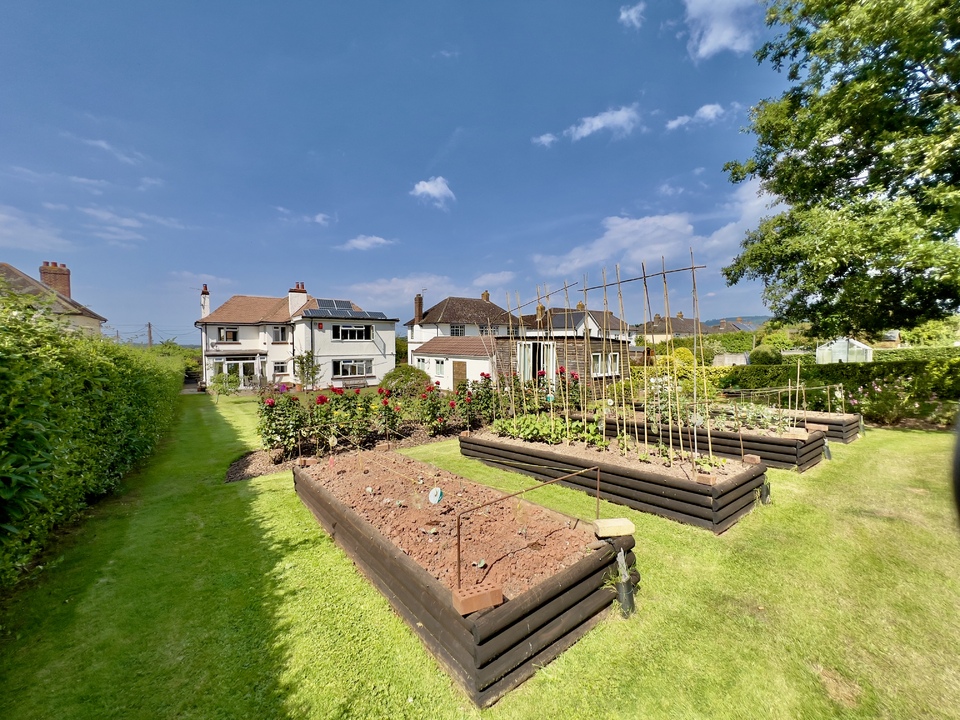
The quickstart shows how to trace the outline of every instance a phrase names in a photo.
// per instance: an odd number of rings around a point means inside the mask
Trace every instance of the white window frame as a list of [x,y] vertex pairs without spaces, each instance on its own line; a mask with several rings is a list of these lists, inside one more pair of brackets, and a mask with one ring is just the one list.
[[332,330],[333,340],[347,342],[358,342],[371,340],[373,336],[373,325],[342,325],[338,324],[333,326]]
[[445,361],[441,359],[435,359],[435,376],[441,378],[445,376]]
[[466,326],[461,323],[456,324],[450,324],[450,337],[464,337],[466,334]]
[[428,361],[426,358],[421,357],[417,357],[415,360],[417,368],[427,373]]
[[591,354],[591,373],[592,377],[602,377],[619,376],[620,360],[620,356],[619,352],[614,352],[607,354],[605,358],[602,352],[596,352]]
[[288,365],[286,361],[273,361],[273,375],[284,375],[288,374]]
[[[219,326],[217,329],[217,334],[218,342],[239,342],[239,326]],[[232,334],[232,339],[227,339],[231,336]]]
[[337,359],[333,360],[333,378],[358,377],[373,376],[373,360],[369,358],[365,359]]
[[480,325],[480,335],[485,336],[495,336],[499,335],[500,329],[498,325]]
[[289,329],[286,325],[272,326],[272,341],[276,343],[284,343],[288,342],[288,333]]

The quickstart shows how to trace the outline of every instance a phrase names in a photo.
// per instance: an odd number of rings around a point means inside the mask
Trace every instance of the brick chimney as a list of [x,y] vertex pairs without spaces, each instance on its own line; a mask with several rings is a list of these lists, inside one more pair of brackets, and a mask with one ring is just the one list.
[[206,284],[203,284],[202,290],[200,295],[201,313],[201,318],[206,318],[210,313],[210,294]]
[[421,325],[423,320],[423,299],[422,294],[418,293],[414,299],[414,316],[413,325]]
[[292,315],[300,308],[304,305],[307,299],[307,294],[303,282],[296,282],[294,287],[288,291],[288,305],[289,313]]
[[678,310],[676,318],[682,320],[683,318],[683,313],[679,311]]
[[726,330],[726,319],[721,319],[719,323],[719,329],[723,331],[724,330]]
[[578,301],[576,305],[577,312],[578,311],[583,311],[585,310],[585,306],[583,302],[584,301]]
[[485,290],[481,294],[481,299],[485,302],[490,302],[490,296],[489,292]]
[[539,303],[536,307],[536,318],[539,323],[544,319],[546,310],[545,306]]
[[55,262],[44,261],[39,270],[41,282],[67,298],[71,298],[71,294],[70,271],[65,264],[59,264]]

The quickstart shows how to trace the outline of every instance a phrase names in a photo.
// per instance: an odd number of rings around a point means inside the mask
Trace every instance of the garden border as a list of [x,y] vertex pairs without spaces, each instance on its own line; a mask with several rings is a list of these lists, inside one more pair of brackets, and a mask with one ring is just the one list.
[[[589,461],[556,452],[521,446],[461,435],[459,439],[461,454],[500,468],[528,475],[540,480],[555,479],[575,470],[598,466],[600,470],[600,497],[611,502],[710,530],[717,534],[724,532],[754,507],[758,494],[766,492],[766,467],[762,464],[751,467],[741,473],[712,485],[607,463]],[[592,493],[596,493],[597,481],[593,476],[575,476],[557,483],[567,487]]]
[[[571,646],[600,620],[601,613],[613,603],[617,591],[606,581],[617,574],[617,551],[624,549],[628,566],[635,564],[633,536],[611,539],[599,550],[524,593],[493,609],[483,610],[464,617],[453,608],[452,593],[365,520],[298,468],[292,469],[295,493],[337,544],[341,547],[423,642],[427,649],[460,685],[479,708],[491,705]],[[635,584],[640,577],[634,572],[630,580]]]

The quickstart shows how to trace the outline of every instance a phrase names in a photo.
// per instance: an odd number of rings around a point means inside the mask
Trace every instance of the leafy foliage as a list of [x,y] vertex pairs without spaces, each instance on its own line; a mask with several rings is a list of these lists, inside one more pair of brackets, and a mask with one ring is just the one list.
[[783,357],[779,350],[764,344],[756,347],[750,354],[749,358],[752,365],[778,365],[783,363]]
[[396,396],[405,399],[409,399],[417,397],[421,394],[422,390],[430,381],[430,376],[422,370],[410,365],[402,364],[385,374],[380,387],[388,389]]
[[125,346],[69,330],[34,297],[0,291],[0,500],[0,586],[12,584],[58,525],[75,517],[94,498],[116,489],[125,472],[151,452],[172,419],[184,372],[182,359]]
[[219,396],[224,395],[229,396],[238,393],[240,388],[240,379],[239,375],[231,373],[218,373],[212,380],[210,384],[210,388],[214,393],[216,398],[216,402],[219,402]]
[[792,85],[780,98],[762,101],[751,112],[751,129],[758,139],[752,159],[725,166],[733,182],[758,177],[762,188],[788,206],[747,234],[741,254],[723,271],[730,285],[749,277],[764,281],[764,299],[780,320],[811,322],[811,332],[822,337],[913,327],[956,311],[960,304],[960,249],[954,239],[960,226],[960,145],[956,141],[960,115],[960,26],[954,3],[947,0],[867,0],[853,4],[839,0],[776,0],[767,11],[768,24],[782,28],[784,33],[761,48],[756,57],[787,73]]

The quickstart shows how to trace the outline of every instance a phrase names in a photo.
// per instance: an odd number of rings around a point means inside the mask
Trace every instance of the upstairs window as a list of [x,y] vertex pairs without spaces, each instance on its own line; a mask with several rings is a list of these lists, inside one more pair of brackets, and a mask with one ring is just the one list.
[[465,336],[465,325],[461,324],[450,324],[450,336],[455,337],[461,337]]
[[487,335],[494,336],[499,335],[500,328],[496,325],[482,325],[480,328],[480,334],[485,336]]
[[272,331],[272,336],[273,342],[283,343],[288,342],[288,326],[273,326]]
[[239,329],[235,326],[228,326],[226,327],[218,327],[218,341],[223,342],[239,342]]
[[372,340],[372,325],[334,325],[332,328],[333,340],[353,341]]

